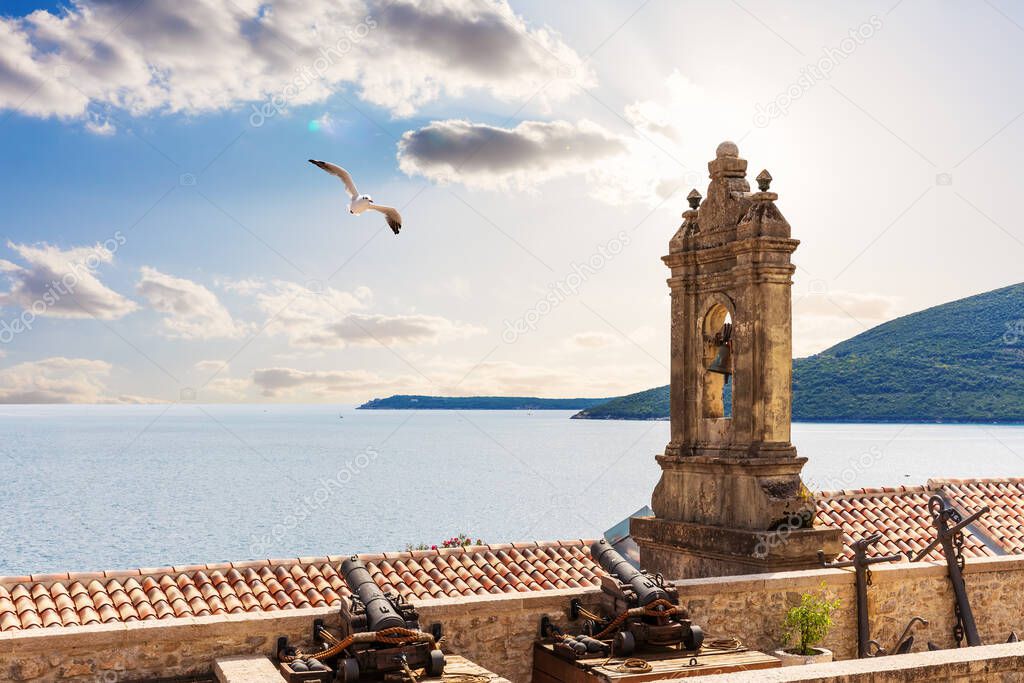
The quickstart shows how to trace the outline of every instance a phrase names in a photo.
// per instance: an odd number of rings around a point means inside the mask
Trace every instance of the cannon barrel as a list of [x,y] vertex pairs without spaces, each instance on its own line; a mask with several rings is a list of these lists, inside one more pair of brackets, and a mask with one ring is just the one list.
[[367,631],[377,631],[395,627],[406,627],[406,621],[389,599],[371,577],[364,563],[357,556],[353,556],[342,563],[342,573],[352,593],[358,596],[359,600],[364,604],[367,621]]
[[645,606],[659,599],[669,599],[668,594],[662,587],[658,586],[650,576],[639,571],[606,541],[603,539],[592,544],[591,549],[591,555],[608,573],[622,582],[630,585],[637,596],[640,606]]

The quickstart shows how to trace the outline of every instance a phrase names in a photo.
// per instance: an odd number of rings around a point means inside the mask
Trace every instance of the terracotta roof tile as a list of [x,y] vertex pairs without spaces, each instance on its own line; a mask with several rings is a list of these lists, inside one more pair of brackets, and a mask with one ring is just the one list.
[[[817,495],[816,523],[828,527],[840,527],[843,531],[844,552],[840,559],[852,559],[851,543],[859,537],[880,531],[884,537],[870,550],[869,555],[904,554],[909,550],[914,553],[924,549],[934,537],[931,514],[928,509],[928,502],[932,495],[944,492],[932,489],[924,486],[903,486],[885,491],[875,488],[862,489],[856,492],[846,491],[825,492]],[[985,539],[979,537],[969,528],[965,530],[964,557],[984,557],[996,555]],[[937,548],[928,553],[928,560],[942,560],[941,550]],[[958,508],[963,507],[955,501],[950,500]],[[1024,488],[1020,499],[1024,503]]]

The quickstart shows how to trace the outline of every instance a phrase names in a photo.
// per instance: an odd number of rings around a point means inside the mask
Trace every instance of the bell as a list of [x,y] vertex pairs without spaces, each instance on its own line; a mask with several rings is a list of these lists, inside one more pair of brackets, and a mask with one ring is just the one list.
[[707,371],[725,375],[725,383],[728,383],[732,372],[732,362],[731,335],[732,325],[729,323],[724,323],[722,330],[715,335],[715,342],[717,346],[717,351],[714,359],[707,369]]

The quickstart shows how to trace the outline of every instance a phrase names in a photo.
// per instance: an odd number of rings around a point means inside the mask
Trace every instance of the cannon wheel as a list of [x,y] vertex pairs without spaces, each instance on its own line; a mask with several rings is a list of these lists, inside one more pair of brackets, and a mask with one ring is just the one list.
[[357,660],[353,658],[347,658],[340,661],[337,679],[340,683],[354,683],[359,680],[360,672],[359,665]]
[[636,647],[636,643],[635,638],[631,632],[627,631],[623,631],[616,635],[614,650],[616,654],[628,656],[634,652]]
[[427,663],[426,672],[428,676],[439,676],[443,674],[446,662],[443,652],[435,649],[430,651],[428,665]]
[[694,651],[700,649],[701,646],[704,640],[704,632],[699,626],[691,624],[689,634],[684,637],[684,644],[687,650],[691,650]]

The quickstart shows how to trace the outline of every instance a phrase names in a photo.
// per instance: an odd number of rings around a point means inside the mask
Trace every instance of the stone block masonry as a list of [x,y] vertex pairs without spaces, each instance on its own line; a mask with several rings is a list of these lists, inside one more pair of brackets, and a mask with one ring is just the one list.
[[328,625],[340,624],[339,611],[330,607],[263,613],[251,613],[68,628],[36,629],[0,634],[0,680],[47,683],[54,681],[114,683],[211,674],[215,660],[233,656],[274,654],[277,637],[282,635],[301,642],[307,641],[314,618],[324,618]]

